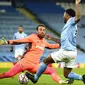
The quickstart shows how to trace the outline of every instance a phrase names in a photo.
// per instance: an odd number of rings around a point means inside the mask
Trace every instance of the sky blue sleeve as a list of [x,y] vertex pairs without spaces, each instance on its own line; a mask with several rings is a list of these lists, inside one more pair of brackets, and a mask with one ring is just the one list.
[[76,25],[80,20],[80,19],[76,21],[74,16],[71,21],[72,25]]
[[75,25],[75,17],[73,17],[71,21],[71,24],[74,25]]

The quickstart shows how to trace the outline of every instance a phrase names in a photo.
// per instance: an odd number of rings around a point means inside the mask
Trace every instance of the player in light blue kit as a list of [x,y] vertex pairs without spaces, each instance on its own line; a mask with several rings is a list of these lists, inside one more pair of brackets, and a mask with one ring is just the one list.
[[[26,44],[21,44],[19,45],[15,45],[14,48],[14,56],[16,60],[20,60],[22,57],[23,56]],[[25,33],[24,32],[23,26],[20,25],[18,28],[18,32],[14,33],[13,38],[14,40],[19,39],[21,39],[27,37],[27,34]],[[13,47],[11,47],[11,52],[13,49]]]
[[65,62],[64,72],[64,76],[69,79],[78,80],[82,80],[84,83],[85,85],[85,75],[82,76],[73,72],[70,72],[73,70],[71,69],[75,67],[75,60],[77,56],[76,42],[77,30],[77,24],[80,20],[80,9],[79,4],[81,0],[77,0],[75,1],[76,7],[76,12],[72,9],[67,9],[64,13],[64,19],[65,25],[62,30],[61,37],[61,46],[60,50],[56,52],[56,51],[52,53],[47,57],[43,60],[43,63],[41,63],[40,67],[35,75],[31,75],[30,73],[26,73],[26,76],[34,83],[36,83],[41,75],[46,69],[48,64],[56,62],[56,63],[61,62]]

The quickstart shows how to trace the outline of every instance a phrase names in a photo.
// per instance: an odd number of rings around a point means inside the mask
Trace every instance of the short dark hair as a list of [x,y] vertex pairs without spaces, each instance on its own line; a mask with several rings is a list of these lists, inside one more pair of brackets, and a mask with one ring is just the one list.
[[64,11],[72,17],[75,17],[75,13],[76,14],[74,10],[72,9],[66,9],[68,10]]
[[21,25],[19,25],[19,27],[24,27]]
[[41,24],[37,26],[36,29],[37,31],[40,26],[41,26],[46,28],[47,27],[43,24]]

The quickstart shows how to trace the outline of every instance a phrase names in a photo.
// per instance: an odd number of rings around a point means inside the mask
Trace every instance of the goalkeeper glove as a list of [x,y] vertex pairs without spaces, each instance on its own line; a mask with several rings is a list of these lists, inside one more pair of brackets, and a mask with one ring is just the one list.
[[5,45],[9,43],[7,41],[3,36],[1,40],[0,38],[0,45]]

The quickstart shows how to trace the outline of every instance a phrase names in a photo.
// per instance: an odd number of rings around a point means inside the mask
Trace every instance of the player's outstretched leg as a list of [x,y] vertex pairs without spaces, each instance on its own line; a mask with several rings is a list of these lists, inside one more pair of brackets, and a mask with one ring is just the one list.
[[[64,76],[69,79],[78,80],[84,81],[83,82],[85,85],[85,75],[82,76],[82,75],[77,74],[73,72],[71,72],[72,70],[72,68],[66,68],[65,66],[64,71]],[[70,83],[70,82],[68,83],[69,85]],[[71,82],[71,83],[72,83],[73,82]]]
[[57,70],[51,67],[47,67],[47,68],[43,74],[47,74],[51,76],[54,81],[60,84],[67,84],[68,82],[69,81],[65,81],[60,78],[56,71]]
[[[72,84],[74,81],[74,79],[69,79],[65,80],[69,83],[66,84]],[[82,80],[85,85],[85,75],[83,75],[81,80]]]
[[[60,78],[57,73],[55,69],[50,67],[47,67],[47,68],[43,74],[47,74],[51,76],[54,81],[61,84],[67,84],[68,82],[69,81],[65,81]],[[38,81],[34,78],[35,76],[27,72],[26,71],[26,76],[34,83],[35,83]],[[34,69],[33,67],[33,69],[29,71],[28,69],[28,71],[32,73],[36,73],[39,67],[39,65],[36,65]]]
[[42,62],[40,65],[40,67],[34,76],[29,73],[26,73],[26,76],[34,83],[36,83],[37,82],[39,78],[43,73],[46,69],[47,68],[47,64],[46,64]]
[[7,78],[12,77],[18,73],[23,71],[23,70],[20,65],[21,64],[16,64],[16,65],[12,67],[14,68],[11,68],[8,72],[2,73],[0,75],[0,79],[5,78]]

